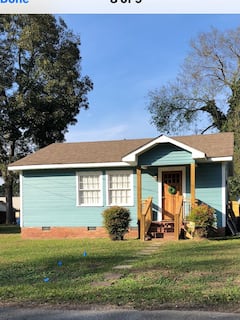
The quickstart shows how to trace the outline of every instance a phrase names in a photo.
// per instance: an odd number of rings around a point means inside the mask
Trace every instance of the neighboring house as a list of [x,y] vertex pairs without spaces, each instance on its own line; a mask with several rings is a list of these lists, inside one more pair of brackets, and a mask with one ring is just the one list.
[[[0,197],[0,224],[5,224],[6,222],[6,210],[7,212],[6,198],[4,197]],[[15,218],[18,222],[19,215],[20,201],[19,202],[20,198],[18,197],[13,197],[13,207]]]
[[2,201],[0,201],[0,224],[4,224],[6,221],[6,204]]
[[153,220],[159,228],[152,235],[158,237],[165,237],[173,232],[180,232],[179,226],[188,214],[190,209],[198,200],[207,204],[216,210],[218,230],[224,230],[226,226],[227,184],[227,179],[231,172],[233,156],[233,133],[220,133],[216,134],[170,137],[162,135],[154,139],[141,139],[127,140],[52,144],[10,165],[9,170],[20,172],[21,218],[22,237],[107,237],[103,224],[102,212],[107,207],[117,205],[129,208],[131,213],[131,225],[127,236],[144,238]]
[[[20,211],[20,197],[18,196],[14,196],[13,198],[12,196],[13,207],[16,211],[17,212],[19,213]],[[2,202],[6,203],[6,197],[2,197],[4,196],[0,197],[0,202]]]

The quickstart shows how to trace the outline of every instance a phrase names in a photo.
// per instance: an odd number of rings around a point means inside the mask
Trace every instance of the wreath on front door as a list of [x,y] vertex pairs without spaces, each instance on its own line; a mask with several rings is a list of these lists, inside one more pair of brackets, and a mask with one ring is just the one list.
[[168,190],[169,194],[175,195],[177,192],[176,188],[173,186],[169,186]]

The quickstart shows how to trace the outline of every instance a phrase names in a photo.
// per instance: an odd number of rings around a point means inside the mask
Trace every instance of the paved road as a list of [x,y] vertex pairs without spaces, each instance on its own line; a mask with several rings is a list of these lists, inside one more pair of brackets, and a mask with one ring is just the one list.
[[19,309],[8,307],[0,307],[0,319],[3,320],[73,320],[134,320],[202,320],[240,320],[240,314],[202,312],[194,311],[138,311],[118,310],[96,311],[87,311],[65,310],[52,310],[36,308],[30,309]]

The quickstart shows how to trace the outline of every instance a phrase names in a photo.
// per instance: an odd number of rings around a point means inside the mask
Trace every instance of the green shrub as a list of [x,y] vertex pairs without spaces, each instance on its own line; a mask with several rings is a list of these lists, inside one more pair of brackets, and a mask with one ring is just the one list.
[[128,231],[130,221],[131,221],[130,217],[130,213],[128,209],[123,207],[115,206],[113,206],[103,211],[104,225],[104,226],[107,230],[111,239],[114,240],[123,240],[124,236]]
[[216,222],[215,211],[213,208],[205,204],[200,204],[192,209],[188,217],[188,220],[194,222],[195,224],[195,228],[198,229],[200,228],[200,232],[199,235],[203,236],[207,236],[208,234],[209,229],[214,226],[215,222]]

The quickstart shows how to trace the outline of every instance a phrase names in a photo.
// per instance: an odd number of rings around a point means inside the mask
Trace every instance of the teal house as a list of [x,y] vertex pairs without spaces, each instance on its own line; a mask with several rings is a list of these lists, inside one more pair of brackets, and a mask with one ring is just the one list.
[[232,170],[233,150],[233,133],[220,133],[214,134],[170,137],[163,135],[153,139],[141,139],[70,143],[56,143],[48,146],[11,164],[8,170],[20,172],[20,195],[21,199],[20,220],[22,238],[66,238],[70,237],[87,238],[107,237],[103,224],[102,212],[105,208],[116,205],[129,208],[131,215],[131,223],[127,237],[144,239],[148,235],[161,238],[177,238],[192,207],[198,202],[202,202],[215,209],[217,219],[216,228],[220,231],[224,232],[226,225],[226,210],[228,198],[227,179]]

